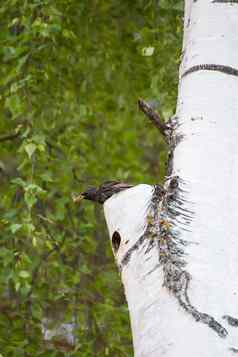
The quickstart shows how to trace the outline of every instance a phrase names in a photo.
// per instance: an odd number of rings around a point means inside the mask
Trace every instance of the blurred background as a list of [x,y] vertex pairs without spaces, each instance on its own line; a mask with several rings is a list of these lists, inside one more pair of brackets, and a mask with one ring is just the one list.
[[128,312],[118,272],[114,263],[104,220],[102,207],[86,201],[79,205],[73,204],[71,195],[108,180],[121,180],[132,183],[157,183],[162,181],[165,172],[166,148],[157,131],[138,110],[137,101],[140,97],[146,100],[166,119],[175,112],[179,61],[181,48],[183,3],[175,0],[122,0],[3,0],[0,6],[0,62],[0,246],[0,357],[123,356],[133,356]]

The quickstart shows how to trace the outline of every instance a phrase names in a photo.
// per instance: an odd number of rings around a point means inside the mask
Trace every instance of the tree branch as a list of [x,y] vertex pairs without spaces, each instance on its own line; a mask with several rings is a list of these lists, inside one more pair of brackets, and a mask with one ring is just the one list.
[[20,135],[20,131],[18,131],[18,132],[10,134],[8,134],[0,136],[0,142],[2,142],[15,139],[16,138]]
[[162,121],[159,114],[155,111],[154,111],[150,105],[143,100],[139,98],[138,103],[139,109],[145,114],[154,125],[158,128],[160,132],[165,138],[167,141],[168,135],[168,133],[170,129],[169,126]]
[[19,124],[16,128],[14,133],[8,134],[7,134],[0,136],[0,142],[8,141],[9,140],[13,140],[19,136],[21,131],[21,129],[23,125],[21,124]]

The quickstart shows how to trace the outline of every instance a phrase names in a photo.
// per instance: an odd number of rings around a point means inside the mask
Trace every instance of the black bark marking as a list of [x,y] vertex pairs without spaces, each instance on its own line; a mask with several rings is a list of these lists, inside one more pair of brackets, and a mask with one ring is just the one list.
[[227,321],[229,325],[234,327],[238,327],[238,319],[233,317],[229,315],[224,315],[222,318],[226,320],[227,320]]
[[212,3],[219,3],[234,4],[238,4],[238,0],[213,0]]
[[179,231],[173,229],[177,228],[177,216],[181,217],[181,222],[183,222],[182,230],[189,224],[193,216],[193,212],[190,210],[184,209],[183,205],[185,204],[183,197],[185,191],[179,187],[186,184],[177,176],[169,178],[166,184],[167,189],[167,194],[164,195],[160,217],[160,261],[163,265],[164,279],[164,286],[171,292],[172,292],[181,307],[193,317],[196,321],[201,322],[207,325],[217,333],[222,338],[226,337],[228,333],[224,327],[220,324],[209,314],[198,311],[192,304],[188,294],[191,277],[189,273],[185,270],[186,262],[184,259],[185,254],[184,247],[190,243],[179,240]]
[[199,117],[191,117],[191,121],[194,121],[203,120],[203,117],[201,116]]
[[145,261],[149,261],[152,257],[153,256],[150,256],[146,258]]
[[238,76],[238,69],[234,68],[230,66],[214,64],[199,64],[201,65],[197,65],[193,66],[187,70],[182,74],[181,78],[183,78],[189,74],[191,74],[191,73],[203,70],[206,71],[216,71],[224,73],[229,75]]
[[160,264],[156,264],[151,270],[144,275],[144,279],[146,277],[155,271],[160,267]]
[[[184,204],[182,194],[184,191],[178,186],[183,182],[177,175],[168,180],[166,190],[162,191],[160,187],[156,186],[152,197],[150,209],[148,215],[148,224],[145,233],[132,249],[123,259],[128,261],[128,256],[144,242],[148,242],[144,255],[147,254],[156,243],[158,244],[159,254],[159,264],[156,264],[144,277],[144,278],[160,267],[163,269],[164,277],[164,285],[175,297],[181,307],[193,317],[196,321],[204,323],[216,332],[222,338],[226,337],[228,333],[226,329],[220,324],[209,314],[198,311],[192,304],[188,295],[189,285],[191,278],[189,274],[185,269],[186,263],[183,258],[185,254],[184,249],[189,243],[179,238],[179,235],[173,229],[175,215],[181,215],[184,220],[182,212]],[[174,211],[174,206],[180,206],[180,212]],[[192,211],[186,210],[186,217],[189,211],[192,219]]]
[[127,265],[129,263],[131,256],[132,255],[134,251],[138,250],[139,248],[146,239],[145,235],[142,235],[138,240],[127,252],[122,259],[122,260],[119,266],[119,270],[122,271],[123,267]]
[[235,353],[238,353],[238,348],[231,347],[230,349],[229,347],[229,350]]
[[152,249],[155,245],[155,241],[152,239],[150,239],[146,249],[145,252],[145,254],[148,254]]
[[158,244],[158,226],[159,222],[157,221],[158,217],[158,213],[157,209],[152,209],[154,205],[158,206],[158,204],[162,199],[162,198],[165,193],[163,189],[160,185],[155,185],[154,187],[154,191],[150,205],[150,207],[148,207],[147,226],[144,233],[138,240],[127,252],[122,259],[119,268],[120,271],[128,264],[132,255],[134,251],[138,250],[142,245],[144,243],[146,243],[145,254],[148,254],[155,245],[156,244]]

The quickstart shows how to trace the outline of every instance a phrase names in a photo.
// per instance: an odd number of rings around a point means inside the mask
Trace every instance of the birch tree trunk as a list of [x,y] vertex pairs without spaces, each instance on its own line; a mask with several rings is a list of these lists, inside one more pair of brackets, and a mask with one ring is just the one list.
[[139,185],[116,194],[106,200],[104,205],[105,215],[115,256],[124,286],[130,314],[135,357],[214,357],[227,357],[238,354],[238,213],[238,29],[238,1],[216,0],[186,0],[185,8],[184,39],[176,117],[169,122],[167,136],[170,147],[170,157],[167,176],[163,188],[158,186]]

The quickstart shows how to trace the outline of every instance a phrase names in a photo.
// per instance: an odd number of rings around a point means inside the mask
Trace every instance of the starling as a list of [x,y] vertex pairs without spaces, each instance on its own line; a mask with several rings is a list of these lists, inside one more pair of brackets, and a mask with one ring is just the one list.
[[97,188],[93,187],[88,189],[80,194],[77,198],[76,196],[74,200],[76,202],[82,201],[80,200],[85,199],[93,201],[102,204],[109,198],[114,194],[122,191],[129,188],[133,187],[134,185],[129,184],[120,182],[118,181],[106,181]]

